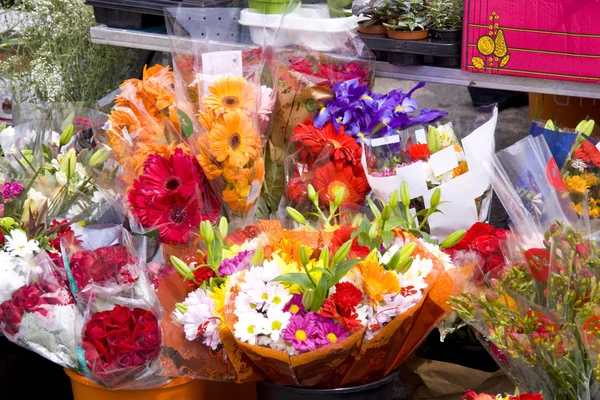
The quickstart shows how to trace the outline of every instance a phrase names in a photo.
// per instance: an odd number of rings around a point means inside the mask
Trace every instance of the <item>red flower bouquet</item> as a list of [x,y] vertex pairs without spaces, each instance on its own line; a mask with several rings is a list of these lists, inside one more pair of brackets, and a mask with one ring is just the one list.
[[155,364],[160,364],[158,357],[160,353],[162,339],[158,320],[154,312],[139,308],[130,308],[116,304],[113,309],[92,314],[84,327],[81,347],[84,353],[85,362],[82,368],[89,373],[90,377],[100,381],[107,387],[115,388],[148,372],[147,369],[156,369]]
[[129,284],[135,282],[138,278],[136,271],[129,267],[137,261],[123,244],[115,244],[115,245],[103,247],[97,249],[80,251],[73,254],[69,262],[71,273],[77,286],[80,290],[91,284],[103,284],[108,282]]

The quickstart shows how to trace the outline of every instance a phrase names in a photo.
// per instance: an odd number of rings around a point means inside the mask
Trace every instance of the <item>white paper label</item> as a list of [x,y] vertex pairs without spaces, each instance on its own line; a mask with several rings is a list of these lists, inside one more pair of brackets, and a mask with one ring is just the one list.
[[391,135],[393,136],[389,136],[380,138],[371,139],[370,143],[371,147],[375,147],[392,144],[399,143],[400,141],[400,136],[398,135]]
[[415,132],[416,140],[418,144],[427,144],[427,139],[426,134],[424,129],[417,129]]
[[243,77],[242,54],[241,50],[236,51],[223,51],[206,53],[202,54],[202,76],[204,87],[203,87],[205,95],[210,94],[208,87],[213,85],[216,80],[224,76]]
[[[418,161],[418,162],[405,166],[396,169],[396,172],[401,178],[400,182],[405,181],[407,184],[411,198],[413,199],[424,195],[428,190],[426,179],[426,164],[422,161]],[[394,190],[400,190],[399,186]]]
[[429,163],[433,170],[434,176],[439,176],[459,166],[456,152],[454,146],[449,146],[431,155]]

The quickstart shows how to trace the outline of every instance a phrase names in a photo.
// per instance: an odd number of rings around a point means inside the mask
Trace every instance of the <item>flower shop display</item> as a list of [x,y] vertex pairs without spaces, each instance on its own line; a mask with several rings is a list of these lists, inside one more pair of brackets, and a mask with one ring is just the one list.
[[462,37],[464,6],[464,0],[433,0],[426,5],[428,18],[430,22],[429,30],[433,38],[438,40],[453,41],[460,41]]
[[383,23],[385,12],[386,3],[384,1],[376,0],[371,0],[360,3],[354,2],[353,3],[352,11],[354,15],[361,17],[366,17],[369,19],[359,22],[359,32],[364,34],[379,35],[386,35],[386,29]]

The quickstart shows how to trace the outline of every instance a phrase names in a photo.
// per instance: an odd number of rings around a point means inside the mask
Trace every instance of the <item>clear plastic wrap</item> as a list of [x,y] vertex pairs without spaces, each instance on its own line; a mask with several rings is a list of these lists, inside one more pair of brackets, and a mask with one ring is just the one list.
[[75,337],[73,327],[80,317],[79,312],[69,291],[67,283],[57,271],[49,257],[43,252],[31,257],[17,256],[12,249],[1,250],[2,264],[0,268],[0,332],[10,340],[64,367],[76,369],[77,363]]
[[274,53],[270,47],[253,45],[248,30],[238,23],[242,10],[238,8],[179,8],[166,9],[167,27],[172,40],[178,113],[183,122],[186,141],[202,167],[215,192],[222,200],[230,221],[241,226],[252,220],[256,210],[265,174],[264,145],[267,139],[268,127],[275,102],[274,86],[277,74],[277,65]]

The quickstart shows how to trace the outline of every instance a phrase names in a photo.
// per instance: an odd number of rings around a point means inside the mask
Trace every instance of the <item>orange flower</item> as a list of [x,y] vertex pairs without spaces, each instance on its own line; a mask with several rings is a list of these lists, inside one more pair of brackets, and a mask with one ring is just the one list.
[[384,299],[384,295],[400,292],[400,285],[396,276],[392,271],[388,271],[382,266],[378,262],[375,258],[366,257],[368,258],[357,266],[363,278],[365,291],[374,305]]
[[230,208],[234,211],[241,212],[248,212],[252,208],[253,204],[248,202],[248,198],[251,193],[252,186],[245,180],[241,180],[223,190],[222,198],[224,202],[228,204]]
[[573,194],[584,194],[589,187],[585,179],[580,176],[576,175],[575,176],[565,177],[565,184],[569,192]]
[[239,112],[243,110],[254,110],[256,106],[256,93],[251,85],[243,77],[237,77],[227,76],[215,81],[214,85],[209,86],[210,95],[204,97],[203,102],[205,109],[210,111],[214,111],[219,114],[233,112]]
[[213,156],[218,162],[222,162],[226,161],[230,166],[237,167],[243,167],[252,159],[257,158],[260,147],[260,140],[257,134],[254,130],[252,122],[245,114],[233,113],[234,112],[223,115],[208,134],[208,142]]
[[468,172],[468,167],[467,162],[463,162],[465,161],[459,163],[458,167],[454,168],[453,171],[453,177],[457,177],[467,172]]
[[202,149],[197,156],[198,161],[202,168],[206,176],[209,180],[213,180],[219,177],[223,172],[219,165],[204,151]]
[[334,163],[328,163],[317,169],[311,183],[319,193],[320,202],[323,206],[328,207],[330,201],[334,201],[336,195],[339,189],[343,187],[345,191],[344,203],[355,204],[362,204],[364,201],[369,188],[368,182],[361,168],[360,173],[355,173],[356,170],[349,166],[338,169]]

